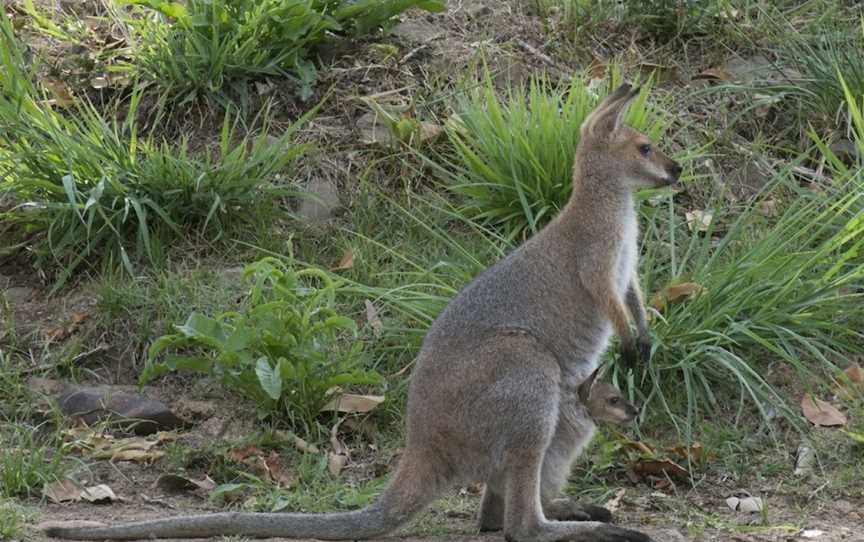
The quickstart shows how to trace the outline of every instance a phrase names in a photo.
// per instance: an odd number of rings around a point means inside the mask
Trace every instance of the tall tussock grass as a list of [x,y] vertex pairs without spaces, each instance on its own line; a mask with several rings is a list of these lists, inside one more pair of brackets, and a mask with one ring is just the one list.
[[[447,134],[454,150],[452,155],[440,158],[443,166],[440,170],[450,189],[465,198],[463,210],[470,218],[499,228],[511,237],[538,230],[565,204],[570,194],[574,152],[580,138],[580,126],[589,113],[622,79],[616,69],[609,84],[590,86],[587,76],[576,76],[565,86],[553,89],[543,77],[532,79],[526,87],[516,87],[500,98],[488,75],[479,87],[466,93],[456,107],[458,114],[447,123]],[[642,90],[629,109],[627,122],[656,140],[669,124],[660,111],[647,101],[651,86],[650,80],[642,86]]]
[[174,144],[141,134],[137,114],[142,94],[134,91],[124,105],[126,112],[117,119],[97,110],[90,102],[80,101],[66,112],[51,107],[26,63],[7,15],[0,14],[0,167],[0,191],[11,193],[18,204],[3,214],[2,219],[18,222],[36,237],[30,247],[37,256],[61,267],[58,287],[80,266],[111,262],[119,263],[131,273],[139,261],[152,262],[160,244],[193,232],[215,240],[230,222],[248,219],[251,210],[271,201],[277,188],[273,179],[307,149],[305,145],[293,144],[294,134],[314,109],[291,126],[277,139],[269,141],[267,111],[262,114],[263,129],[255,136],[239,137],[239,120],[226,114],[215,150],[192,154],[185,138]]

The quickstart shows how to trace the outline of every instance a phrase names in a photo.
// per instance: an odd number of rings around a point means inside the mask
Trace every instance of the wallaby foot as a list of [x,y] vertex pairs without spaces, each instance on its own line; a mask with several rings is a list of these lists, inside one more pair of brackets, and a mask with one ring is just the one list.
[[607,509],[601,506],[581,503],[575,500],[568,498],[559,498],[550,501],[543,506],[544,515],[549,519],[559,521],[591,521],[607,523],[611,522],[612,518],[612,513]]

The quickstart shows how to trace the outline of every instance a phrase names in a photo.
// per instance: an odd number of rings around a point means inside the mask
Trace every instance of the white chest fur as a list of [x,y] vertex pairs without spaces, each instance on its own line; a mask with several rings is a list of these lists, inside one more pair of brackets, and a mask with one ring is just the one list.
[[634,278],[636,273],[638,252],[638,222],[635,210],[631,205],[623,218],[622,225],[622,240],[617,258],[616,273],[616,286],[622,299],[624,298],[630,281]]

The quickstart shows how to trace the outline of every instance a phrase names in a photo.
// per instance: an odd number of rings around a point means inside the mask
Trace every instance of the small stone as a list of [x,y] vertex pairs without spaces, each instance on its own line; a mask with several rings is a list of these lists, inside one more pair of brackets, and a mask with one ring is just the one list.
[[327,179],[318,178],[314,178],[309,181],[304,191],[305,193],[301,198],[300,207],[297,212],[299,218],[308,224],[313,225],[319,225],[330,220],[334,216],[341,205],[339,200],[337,188],[333,182]]

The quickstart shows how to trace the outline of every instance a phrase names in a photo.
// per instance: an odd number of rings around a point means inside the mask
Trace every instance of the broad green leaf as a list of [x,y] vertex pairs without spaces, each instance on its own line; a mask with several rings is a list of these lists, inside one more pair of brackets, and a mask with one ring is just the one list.
[[177,329],[187,337],[198,339],[208,344],[222,348],[227,339],[222,325],[217,321],[200,313],[192,312],[183,326],[176,326]]
[[275,371],[266,357],[262,357],[257,360],[255,371],[261,388],[266,392],[268,396],[274,400],[278,400],[281,396],[282,392],[282,382],[281,375]]

